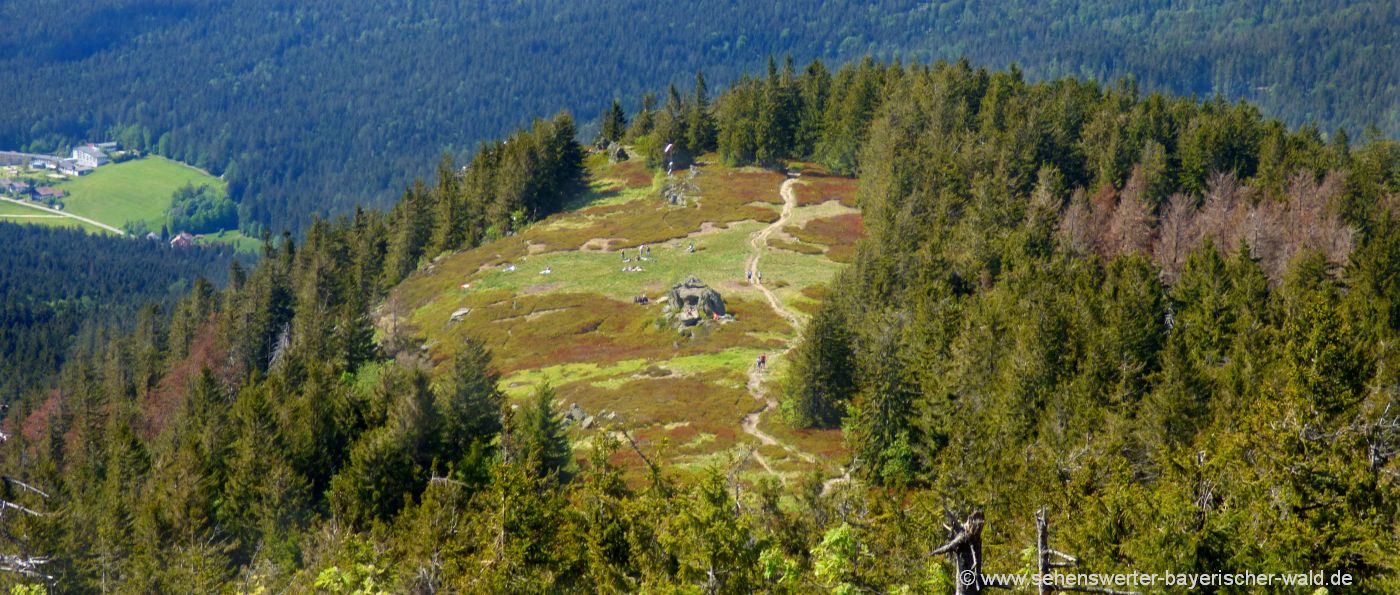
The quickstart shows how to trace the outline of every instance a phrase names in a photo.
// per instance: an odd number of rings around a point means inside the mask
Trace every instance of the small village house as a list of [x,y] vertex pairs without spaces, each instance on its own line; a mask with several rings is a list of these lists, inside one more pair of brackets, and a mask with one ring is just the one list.
[[67,196],[67,192],[61,189],[50,187],[39,187],[36,193],[38,199],[60,199]]
[[23,180],[0,179],[0,193],[12,195],[20,197],[28,197],[32,192],[32,185]]

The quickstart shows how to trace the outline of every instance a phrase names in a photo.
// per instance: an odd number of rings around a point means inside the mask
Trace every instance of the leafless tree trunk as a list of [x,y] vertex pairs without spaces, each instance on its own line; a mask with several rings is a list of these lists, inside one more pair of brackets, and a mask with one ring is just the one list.
[[[41,572],[41,566],[49,562],[49,558],[32,556],[22,552],[28,549],[26,543],[6,530],[0,530],[0,536],[23,553],[18,554],[0,553],[0,572],[8,572],[43,580],[47,583],[52,581],[53,577]],[[4,520],[5,512],[11,510],[33,517],[45,517],[46,513],[6,499],[0,499],[0,523]],[[9,476],[0,476],[0,480],[6,485],[6,493],[12,487],[45,499],[49,497],[48,493],[27,483]],[[8,434],[0,432],[0,443],[4,443],[9,438]]]
[[982,556],[981,534],[984,523],[982,511],[974,510],[965,521],[958,521],[951,513],[947,513],[947,526],[950,534],[949,541],[932,552],[933,556],[947,554],[954,560],[955,570],[956,595],[975,595],[983,592],[982,570],[981,566]]
[[[1047,579],[1056,569],[1076,567],[1079,562],[1076,557],[1050,548],[1047,513],[1044,507],[1036,511],[1037,543],[1037,563],[1039,579]],[[1136,592],[1094,587],[1077,586],[1059,586],[1048,580],[1039,580],[1038,585],[1038,595],[1047,595],[1057,592],[1074,592],[1093,593],[1105,595],[1137,595]]]

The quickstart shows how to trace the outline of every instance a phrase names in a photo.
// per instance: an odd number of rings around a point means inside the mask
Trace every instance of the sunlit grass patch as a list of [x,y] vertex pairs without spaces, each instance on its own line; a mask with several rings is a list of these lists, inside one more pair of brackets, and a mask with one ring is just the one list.
[[784,304],[791,304],[800,292],[810,286],[829,282],[843,266],[823,256],[804,255],[780,250],[771,250],[764,255],[761,264],[764,283],[772,290]]
[[157,232],[164,222],[175,191],[187,184],[195,186],[208,185],[222,193],[228,190],[224,181],[196,168],[157,156],[148,157],[102,166],[88,175],[70,179],[57,186],[70,194],[64,201],[65,210],[117,227],[128,222],[145,221]]
[[[481,271],[479,266],[448,268],[445,263],[439,267],[440,273],[450,275],[463,268],[470,268],[472,272],[449,283],[436,283],[434,290],[440,292],[460,291],[459,284],[468,281],[472,286],[468,291],[504,290],[520,294],[529,286],[549,283],[553,292],[588,292],[628,301],[644,293],[657,298],[671,285],[693,274],[712,285],[728,280],[742,280],[748,235],[762,227],[758,223],[746,222],[731,225],[729,229],[688,240],[653,245],[651,259],[638,262],[635,248],[630,251],[629,262],[622,262],[622,255],[616,252],[588,252],[578,251],[556,252],[521,257],[511,261],[517,268],[511,272],[498,265]],[[623,267],[641,266],[642,272],[623,272]],[[692,242],[698,247],[696,252],[688,253],[685,247]],[[539,274],[547,268],[552,272],[548,275]],[[483,261],[474,257],[471,264]]]
[[824,253],[824,249],[822,247],[800,242],[791,241],[775,237],[768,240],[768,245],[774,248],[798,253],[808,255],[820,255]]
[[594,362],[576,362],[544,367],[519,370],[509,376],[502,379],[503,388],[508,395],[517,398],[524,398],[537,386],[543,383],[559,385],[577,381],[586,381],[602,378],[615,378],[619,375],[629,375],[641,369],[647,360],[639,359],[625,360],[602,366]]

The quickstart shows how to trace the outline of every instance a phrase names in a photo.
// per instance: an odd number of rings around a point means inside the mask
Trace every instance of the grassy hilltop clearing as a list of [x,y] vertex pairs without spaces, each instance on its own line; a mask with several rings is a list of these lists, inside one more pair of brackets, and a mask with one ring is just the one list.
[[[835,430],[794,431],[779,422],[776,409],[754,416],[750,434],[745,416],[763,410],[784,363],[781,355],[798,336],[785,314],[804,321],[860,234],[860,216],[852,206],[856,180],[826,175],[811,165],[790,181],[781,173],[755,168],[730,168],[703,159],[693,181],[700,191],[683,206],[668,205],[657,190],[665,176],[653,177],[637,160],[611,164],[600,154],[588,159],[593,190],[578,208],[548,218],[513,236],[444,257],[398,286],[380,320],[381,332],[421,337],[433,361],[448,362],[468,335],[488,342],[509,396],[521,401],[543,380],[554,386],[564,410],[576,402],[597,423],[572,435],[578,447],[590,442],[597,432],[627,429],[642,448],[676,469],[700,470],[727,457],[752,456],[749,472],[778,474],[785,482],[811,470],[837,475],[841,438]],[[665,323],[660,297],[690,274],[721,293],[734,322],[701,324],[685,336]],[[756,254],[764,286],[772,292],[781,313],[744,273]],[[760,353],[769,355],[769,372],[759,374],[753,366]],[[793,203],[784,217],[784,183],[791,184]],[[637,261],[639,246],[650,245],[650,259]],[[630,450],[617,455],[641,465]],[[638,306],[633,299],[644,294],[651,304]]]
[[86,176],[74,178],[57,186],[70,194],[63,200],[67,211],[119,227],[128,223],[143,221],[158,231],[171,204],[172,193],[187,184],[195,186],[208,185],[226,192],[224,181],[196,168],[157,156],[149,156],[144,158],[103,166]]

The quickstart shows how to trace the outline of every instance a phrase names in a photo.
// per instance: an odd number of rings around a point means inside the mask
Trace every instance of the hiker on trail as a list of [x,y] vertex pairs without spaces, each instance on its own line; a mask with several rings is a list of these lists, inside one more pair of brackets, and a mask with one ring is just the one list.
[[756,368],[759,370],[764,370],[766,367],[766,354],[760,354],[757,359],[756,364]]
[[749,283],[753,283],[753,272],[751,269],[746,271],[746,276]]
[[762,283],[762,277],[761,272],[755,271],[754,273],[757,283],[761,285]]

